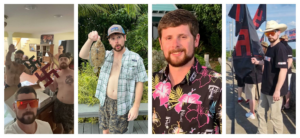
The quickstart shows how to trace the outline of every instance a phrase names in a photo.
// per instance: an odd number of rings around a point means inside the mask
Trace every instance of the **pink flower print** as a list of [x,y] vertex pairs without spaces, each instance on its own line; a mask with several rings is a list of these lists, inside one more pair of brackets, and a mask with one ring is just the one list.
[[198,104],[202,104],[202,101],[198,101],[201,96],[197,94],[193,94],[191,93],[197,89],[194,89],[192,88],[191,92],[187,93],[189,94],[184,94],[178,99],[179,103],[175,106],[175,110],[179,115],[179,111],[180,112],[182,108],[182,104],[185,103]]
[[163,81],[165,82],[160,82],[155,86],[155,90],[153,94],[153,99],[156,99],[158,96],[160,100],[160,106],[165,105],[163,106],[167,106],[165,104],[168,102],[170,93],[171,91],[171,84],[168,82],[167,82]]
[[[200,128],[209,123],[209,119],[210,121],[208,114],[206,114],[204,113],[202,108],[200,103],[198,106],[197,104],[197,109],[190,109],[190,105],[191,106],[190,104],[187,108],[188,110],[186,114],[185,115],[186,119],[190,122],[194,120],[194,119],[197,120],[198,124],[198,128]],[[189,112],[190,114],[194,114],[197,113],[197,116],[189,118],[188,116]],[[204,119],[202,118],[206,119],[206,123],[204,120],[204,122],[200,122],[201,119]]]

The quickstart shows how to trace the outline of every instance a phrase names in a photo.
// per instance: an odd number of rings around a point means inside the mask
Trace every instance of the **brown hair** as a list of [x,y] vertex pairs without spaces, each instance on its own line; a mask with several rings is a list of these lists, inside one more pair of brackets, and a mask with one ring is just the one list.
[[25,94],[23,93],[27,94],[32,93],[36,96],[37,99],[37,95],[35,90],[30,86],[24,86],[20,88],[19,88],[15,95],[15,101],[19,100],[17,99],[19,94]]
[[72,55],[71,57],[71,53],[67,52],[68,53],[64,53],[59,56],[59,60],[61,57],[67,57],[65,58],[71,59]]
[[162,17],[158,25],[159,38],[160,37],[161,39],[162,33],[162,29],[165,29],[169,27],[176,27],[182,25],[188,25],[190,29],[190,31],[194,38],[195,39],[197,34],[199,33],[199,25],[197,20],[195,16],[189,11],[182,9],[179,9],[169,12]]

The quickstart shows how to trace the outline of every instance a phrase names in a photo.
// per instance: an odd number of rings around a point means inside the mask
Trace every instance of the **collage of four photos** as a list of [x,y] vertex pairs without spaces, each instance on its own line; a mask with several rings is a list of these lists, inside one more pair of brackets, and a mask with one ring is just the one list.
[[[150,4],[102,4],[47,4],[4,4],[4,134],[190,134],[296,134],[296,4]],[[78,11],[78,15],[74,15],[74,11]],[[77,33],[73,28],[78,28]],[[226,10],[226,16],[222,10]],[[225,126],[226,130],[221,127]]]

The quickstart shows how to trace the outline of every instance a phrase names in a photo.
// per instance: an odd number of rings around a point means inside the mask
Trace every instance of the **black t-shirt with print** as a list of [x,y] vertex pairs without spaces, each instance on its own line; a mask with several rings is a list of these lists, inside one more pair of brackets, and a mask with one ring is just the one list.
[[[286,46],[288,57],[289,58],[293,58],[293,54],[292,56],[293,51],[291,47],[290,47],[286,41],[281,41],[281,43],[282,43]],[[292,72],[290,67],[288,70],[288,74],[291,74]]]
[[222,82],[221,75],[213,70],[200,65],[200,63],[195,59],[195,63],[182,81],[178,84],[172,87],[169,77],[169,69],[168,65],[165,69],[157,73],[153,73],[153,79],[152,108],[152,133],[155,134],[220,134],[221,130],[220,129],[222,121]]
[[[279,73],[281,68],[286,68],[288,67],[287,58],[287,53],[286,46],[282,43],[279,42],[279,43],[272,47],[270,45],[268,48],[264,58],[264,68],[262,82],[262,88],[261,92],[267,95],[271,95],[272,96],[275,90],[278,80]],[[286,95],[288,91],[287,79],[286,79],[285,79],[284,83],[281,88],[280,92],[280,96]],[[286,73],[286,78],[287,78],[287,74]]]

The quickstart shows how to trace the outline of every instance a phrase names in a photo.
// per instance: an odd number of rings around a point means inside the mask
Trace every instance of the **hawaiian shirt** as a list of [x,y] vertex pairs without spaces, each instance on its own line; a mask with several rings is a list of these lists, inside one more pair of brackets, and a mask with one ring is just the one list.
[[[148,80],[147,74],[143,63],[143,60],[137,53],[130,51],[126,48],[125,52],[124,53],[123,52],[121,69],[118,81],[117,105],[117,114],[119,115],[123,115],[127,113],[131,108],[133,105],[135,94],[135,90],[136,82],[144,82]],[[101,68],[95,95],[99,100],[100,102],[100,106],[103,106],[105,101],[106,95],[107,86],[111,71],[113,63],[113,51],[106,51],[105,61],[102,67]]]
[[178,84],[172,87],[168,76],[169,70],[169,66],[157,73],[154,73],[152,78],[153,82],[152,105],[153,109],[152,110],[153,115],[152,122],[152,128],[153,134],[217,134],[221,133],[222,113],[222,97],[221,90],[222,92],[221,74],[218,73],[204,66],[201,66],[195,57],[194,64],[186,75],[184,79]]

